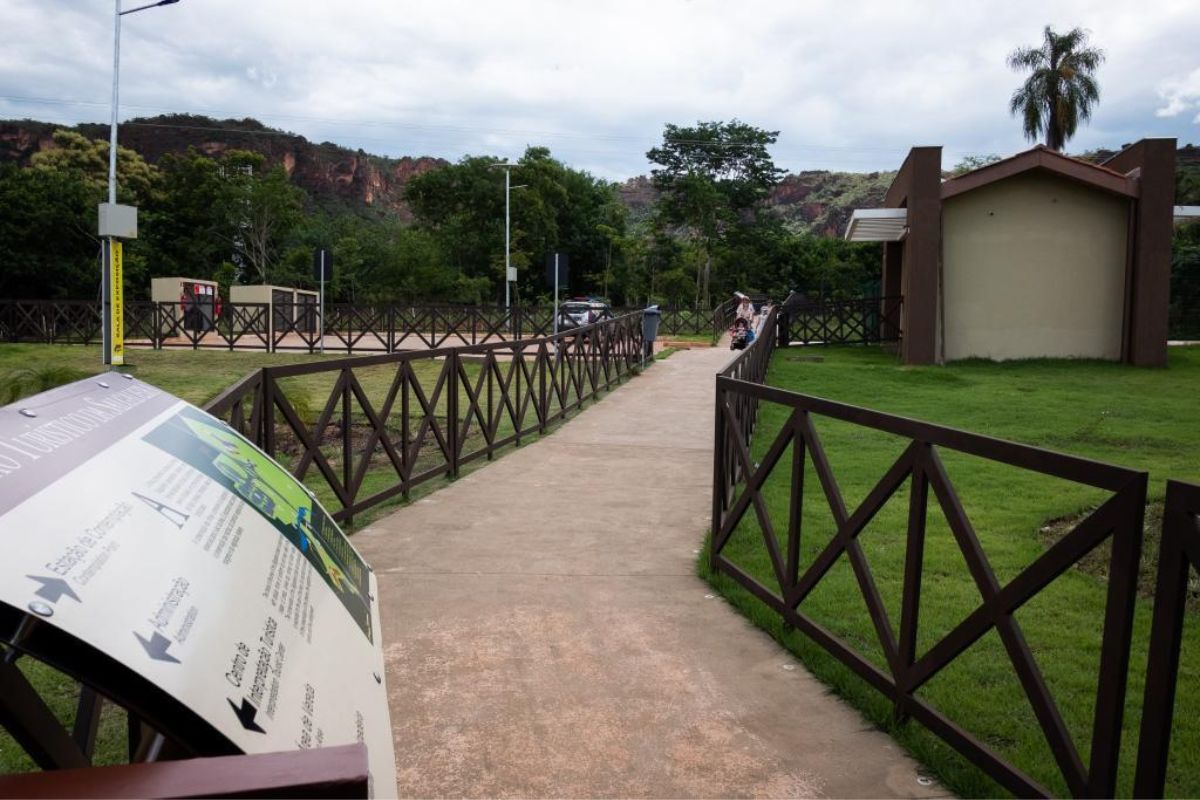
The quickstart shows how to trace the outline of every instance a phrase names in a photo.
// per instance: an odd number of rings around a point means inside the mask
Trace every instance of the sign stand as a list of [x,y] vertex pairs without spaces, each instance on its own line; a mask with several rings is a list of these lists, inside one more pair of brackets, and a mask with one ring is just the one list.
[[102,240],[101,255],[102,363],[106,365],[124,365],[123,285],[123,255],[121,239],[137,239],[137,207],[116,204],[112,194],[113,186],[110,182],[110,202],[99,204],[98,232]]

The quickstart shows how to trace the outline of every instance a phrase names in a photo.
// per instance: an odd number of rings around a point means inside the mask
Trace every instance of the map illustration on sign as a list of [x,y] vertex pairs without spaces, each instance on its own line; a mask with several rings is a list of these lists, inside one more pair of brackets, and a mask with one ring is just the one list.
[[294,478],[237,432],[206,414],[186,406],[167,421],[144,436],[144,440],[179,458],[234,492],[272,524],[309,560],[325,582],[336,594],[370,641],[372,633],[366,566],[325,512]]
[[395,788],[395,763],[382,646],[375,575],[315,496],[284,468],[224,422],[155,387],[116,372],[72,383],[0,408],[0,526],[7,554],[0,562],[0,610],[6,619],[21,616],[67,640],[56,653],[94,653],[110,665],[96,674],[96,659],[57,660],[56,667],[114,700],[135,707],[146,724],[200,753],[263,753],[361,743],[366,746],[373,793],[388,797]]

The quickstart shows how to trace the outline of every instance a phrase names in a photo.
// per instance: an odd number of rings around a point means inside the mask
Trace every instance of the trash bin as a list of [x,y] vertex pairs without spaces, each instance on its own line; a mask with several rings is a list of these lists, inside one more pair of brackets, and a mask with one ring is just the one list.
[[643,312],[642,326],[643,330],[644,354],[644,361],[651,359],[653,354],[653,345],[656,338],[661,316],[661,312],[656,304],[646,308]]

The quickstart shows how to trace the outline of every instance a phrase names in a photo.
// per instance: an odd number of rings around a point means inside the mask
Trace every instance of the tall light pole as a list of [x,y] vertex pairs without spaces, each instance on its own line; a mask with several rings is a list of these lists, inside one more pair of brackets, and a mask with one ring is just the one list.
[[108,203],[100,208],[100,235],[105,238],[102,277],[102,339],[104,353],[102,359],[103,364],[123,363],[122,321],[123,311],[123,294],[119,277],[113,274],[121,270],[122,255],[117,236],[136,237],[136,208],[123,209],[117,206],[117,155],[119,96],[119,67],[121,20],[122,16],[155,7],[173,4],[180,0],[160,0],[122,11],[121,0],[114,0],[114,29],[113,72],[108,184]]
[[510,283],[513,279],[511,264],[511,229],[510,198],[512,188],[523,188],[523,186],[511,187],[511,169],[521,166],[517,163],[505,162],[491,165],[495,168],[503,168],[505,172],[505,278],[504,282],[505,288],[505,308],[507,312],[510,308],[511,303],[510,292]]

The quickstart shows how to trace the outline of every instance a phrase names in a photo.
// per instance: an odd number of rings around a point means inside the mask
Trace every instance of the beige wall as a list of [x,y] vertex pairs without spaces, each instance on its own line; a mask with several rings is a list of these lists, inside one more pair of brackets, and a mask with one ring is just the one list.
[[975,357],[1002,359],[1041,357],[1080,357],[1120,359],[1124,304],[1128,200],[1041,171],[1021,174],[946,200],[943,206],[943,343],[945,360]]
[[209,280],[177,277],[168,277],[164,278],[151,278],[151,301],[156,302],[163,302],[178,303],[182,292],[182,283],[196,283],[217,287],[217,283]]

